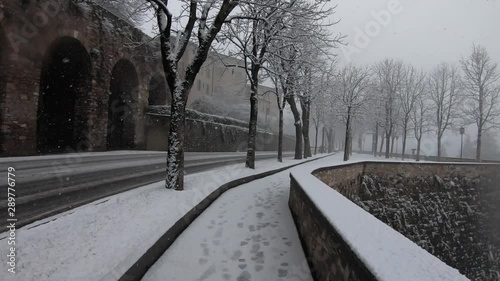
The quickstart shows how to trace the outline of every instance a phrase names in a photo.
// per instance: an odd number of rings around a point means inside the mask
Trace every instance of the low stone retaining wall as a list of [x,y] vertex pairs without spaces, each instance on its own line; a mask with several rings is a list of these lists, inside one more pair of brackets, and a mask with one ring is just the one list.
[[466,280],[455,268],[473,280],[499,280],[500,191],[498,184],[500,177],[500,165],[489,164],[432,163],[387,162],[359,162],[350,164],[325,167],[292,173],[289,205],[294,218],[314,275],[316,280]]
[[351,280],[353,281],[364,280],[368,281],[376,279],[363,263],[351,249],[343,238],[329,222],[292,176],[289,204],[293,216],[305,251],[312,274],[315,280]]
[[[186,118],[185,150],[192,152],[226,152],[245,151],[247,146],[248,137],[248,128],[241,126],[242,121],[230,123],[217,123],[225,120],[222,118],[211,120],[192,119]],[[158,115],[148,114],[146,120],[146,150],[164,151],[167,150],[169,125],[169,117],[165,115]],[[256,144],[257,151],[277,151],[278,145],[278,137],[277,135],[261,131],[257,133]],[[283,139],[283,151],[290,151],[294,150],[295,144],[295,139],[285,136]]]

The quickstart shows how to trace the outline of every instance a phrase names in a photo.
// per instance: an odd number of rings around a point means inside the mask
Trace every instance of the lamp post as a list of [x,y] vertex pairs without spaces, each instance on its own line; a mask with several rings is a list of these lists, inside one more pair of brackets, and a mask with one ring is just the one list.
[[461,135],[461,146],[460,157],[460,161],[462,161],[463,155],[463,136],[465,132],[465,128],[463,127],[462,126],[459,130]]

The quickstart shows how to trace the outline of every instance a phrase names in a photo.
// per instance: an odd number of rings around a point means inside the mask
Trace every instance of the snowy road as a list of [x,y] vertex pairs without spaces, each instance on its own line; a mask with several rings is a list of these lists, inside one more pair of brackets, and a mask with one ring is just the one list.
[[[166,152],[138,151],[114,151],[112,152],[104,152],[39,156],[6,158],[0,159],[0,170],[6,171],[8,167],[14,167],[16,171],[16,202],[21,211],[17,213],[18,227],[32,222],[93,201],[108,196],[147,184],[159,181],[164,177]],[[191,174],[230,164],[243,163],[247,154],[236,152],[219,152],[215,153],[199,152],[186,153],[185,160],[186,174]],[[276,158],[276,152],[257,152],[257,160]],[[1,193],[0,198],[0,205],[6,205],[6,199],[7,193]],[[6,188],[7,178],[1,181],[0,188]],[[0,211],[0,217],[5,217],[7,208]],[[284,156],[293,155],[289,153]]]
[[212,280],[216,281],[225,280],[250,281],[293,280],[300,281],[313,280],[288,206],[290,169],[272,176],[243,185],[228,191],[219,198],[192,223],[153,266],[144,277],[143,281],[183,280]]

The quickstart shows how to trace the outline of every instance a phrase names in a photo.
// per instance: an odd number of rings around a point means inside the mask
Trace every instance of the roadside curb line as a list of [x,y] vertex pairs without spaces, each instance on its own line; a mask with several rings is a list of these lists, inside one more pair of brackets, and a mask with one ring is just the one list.
[[[225,192],[235,187],[275,174],[291,168],[334,155],[334,153],[331,153],[324,156],[276,169],[237,179],[224,184],[219,187],[211,193],[195,206],[181,218],[171,227],[129,268],[126,271],[118,280],[121,281],[140,281],[149,269],[163,254],[192,222]],[[111,271],[118,272],[120,266]]]

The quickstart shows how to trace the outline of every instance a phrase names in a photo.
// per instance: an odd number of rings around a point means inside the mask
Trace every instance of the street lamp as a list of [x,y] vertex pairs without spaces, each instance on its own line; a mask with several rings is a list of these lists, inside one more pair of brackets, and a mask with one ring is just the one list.
[[459,130],[459,131],[461,135],[461,146],[460,157],[460,161],[462,161],[463,153],[463,136],[465,132],[465,128],[463,127],[462,126]]

